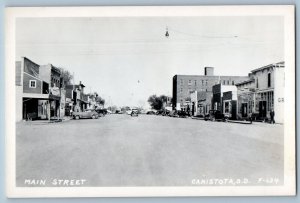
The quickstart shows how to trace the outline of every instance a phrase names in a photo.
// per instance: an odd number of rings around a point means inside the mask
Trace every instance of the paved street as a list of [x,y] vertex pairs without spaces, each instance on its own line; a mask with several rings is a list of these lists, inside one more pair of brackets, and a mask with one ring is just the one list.
[[[151,115],[141,115],[137,117],[131,117],[127,115],[108,115],[99,119],[73,120],[57,123],[29,122],[18,123],[16,136],[17,186],[29,186],[24,180],[47,180],[46,186],[51,186],[52,179],[72,180],[85,179],[83,186],[192,186],[193,179],[200,180],[212,178],[229,178],[234,179],[247,178],[252,185],[265,184],[264,180],[268,180],[272,178],[278,178],[280,184],[283,180],[283,125],[272,125],[264,123],[255,123],[251,125],[217,122],[189,119],[164,117]],[[31,186],[39,186],[36,182]]]

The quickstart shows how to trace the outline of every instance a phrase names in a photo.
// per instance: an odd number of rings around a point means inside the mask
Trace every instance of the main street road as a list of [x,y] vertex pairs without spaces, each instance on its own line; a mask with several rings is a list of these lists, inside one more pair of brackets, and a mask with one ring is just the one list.
[[239,180],[247,179],[250,185],[264,184],[268,181],[274,179],[281,185],[283,181],[283,125],[272,125],[264,123],[255,123],[249,125],[178,118],[174,118],[150,115],[141,115],[137,117],[132,117],[128,115],[108,115],[99,119],[71,120],[59,123],[31,122],[17,123],[16,146],[16,174],[17,186],[40,186],[46,182],[45,186],[55,186],[55,179],[68,180],[63,182],[64,186],[72,184],[70,180],[78,180],[77,183],[82,186],[188,186],[211,178]]

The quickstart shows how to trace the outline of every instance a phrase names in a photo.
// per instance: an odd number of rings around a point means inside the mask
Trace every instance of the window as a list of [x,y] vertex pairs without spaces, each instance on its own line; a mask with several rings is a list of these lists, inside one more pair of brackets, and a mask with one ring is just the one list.
[[195,87],[197,85],[197,81],[195,79],[194,81]]
[[268,73],[268,87],[271,87],[271,73]]
[[182,86],[183,84],[183,79],[180,79],[180,82]]
[[188,82],[188,85],[191,85],[192,81],[190,79]]
[[225,85],[225,80],[223,80],[223,85]]
[[234,81],[232,81],[232,85],[234,85]]
[[202,80],[202,86],[204,84],[204,80]]
[[208,84],[208,80],[206,80],[206,87]]
[[258,79],[257,77],[256,80],[256,88],[259,88]]
[[229,85],[229,79],[227,82],[227,85]]
[[224,109],[224,113],[230,113],[230,103],[228,102],[223,103],[225,104]]
[[36,88],[36,80],[30,80],[29,83],[29,87],[32,88]]

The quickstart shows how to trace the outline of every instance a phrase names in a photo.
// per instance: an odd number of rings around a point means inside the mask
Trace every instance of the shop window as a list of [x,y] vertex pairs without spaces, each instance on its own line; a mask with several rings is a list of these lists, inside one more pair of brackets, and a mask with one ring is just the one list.
[[256,78],[256,88],[259,88],[258,78]]
[[36,88],[36,80],[30,80],[29,83],[29,87],[32,88]]
[[271,73],[268,73],[268,87],[271,87]]
[[224,109],[224,113],[230,113],[230,107],[229,102],[225,102],[224,105],[225,103]]

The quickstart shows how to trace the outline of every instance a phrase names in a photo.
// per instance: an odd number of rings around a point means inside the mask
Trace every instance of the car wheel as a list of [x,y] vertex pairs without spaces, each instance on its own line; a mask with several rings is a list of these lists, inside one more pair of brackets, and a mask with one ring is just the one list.
[[94,115],[92,115],[92,119],[95,119],[97,117]]
[[211,118],[211,122],[212,120],[214,123],[215,119],[216,118]]
[[75,119],[78,120],[81,118],[77,115],[76,117],[75,115]]

